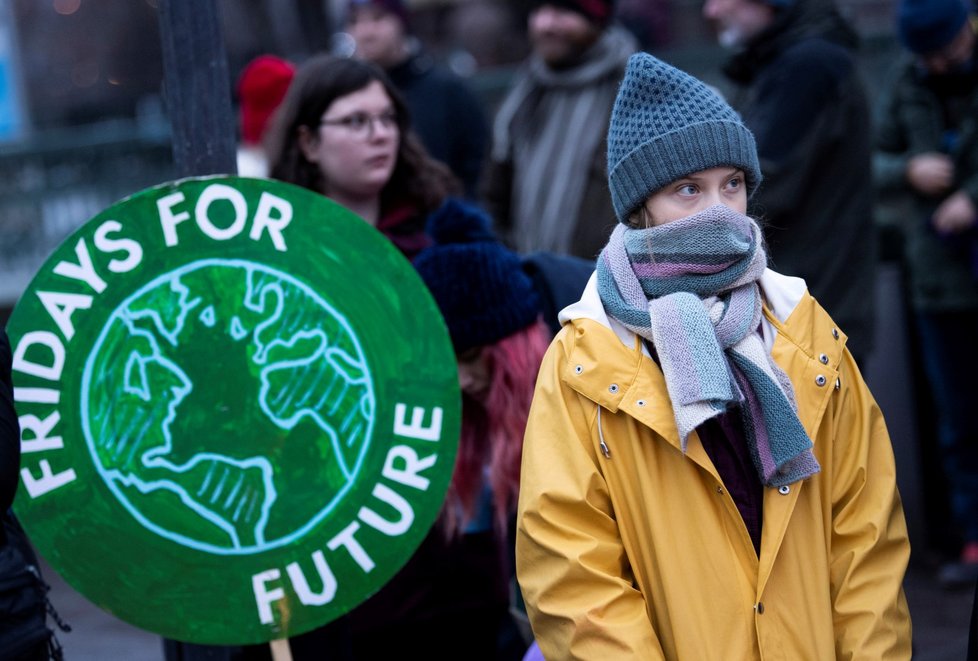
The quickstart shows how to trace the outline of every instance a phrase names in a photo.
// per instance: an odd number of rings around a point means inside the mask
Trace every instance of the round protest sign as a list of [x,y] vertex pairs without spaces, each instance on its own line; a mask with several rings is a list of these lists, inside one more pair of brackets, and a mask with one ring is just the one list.
[[281,182],[233,177],[180,180],[140,192],[100,213],[70,236],[44,264],[16,305],[7,327],[12,342],[15,397],[22,433],[21,485],[15,507],[38,550],[72,586],[100,607],[135,625],[175,640],[214,644],[259,643],[308,631],[345,613],[382,587],[410,557],[436,519],[451,477],[460,427],[460,398],[453,350],[437,307],[410,264],[387,239],[361,219],[321,195]]

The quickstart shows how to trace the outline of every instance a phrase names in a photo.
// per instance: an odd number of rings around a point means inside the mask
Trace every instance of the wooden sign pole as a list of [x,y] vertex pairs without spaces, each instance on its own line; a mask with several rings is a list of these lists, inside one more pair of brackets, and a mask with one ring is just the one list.
[[273,661],[293,661],[288,639],[278,639],[270,642],[271,653]]

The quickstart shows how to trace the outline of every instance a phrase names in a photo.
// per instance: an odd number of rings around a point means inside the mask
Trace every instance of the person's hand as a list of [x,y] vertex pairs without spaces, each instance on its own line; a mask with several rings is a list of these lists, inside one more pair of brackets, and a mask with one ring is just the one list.
[[932,222],[935,229],[942,234],[957,234],[969,229],[978,224],[978,210],[974,202],[964,190],[959,190],[942,202],[933,215]]
[[953,182],[954,166],[949,156],[935,152],[928,152],[911,157],[908,161],[906,169],[906,177],[911,186],[919,192],[929,196],[939,195],[949,190]]

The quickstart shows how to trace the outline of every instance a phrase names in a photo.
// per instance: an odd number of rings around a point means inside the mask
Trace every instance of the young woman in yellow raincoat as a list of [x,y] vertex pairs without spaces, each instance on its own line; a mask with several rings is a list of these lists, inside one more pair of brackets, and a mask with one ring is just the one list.
[[902,585],[910,550],[895,475],[894,457],[883,417],[845,345],[846,337],[808,292],[803,281],[768,270],[760,228],[746,213],[747,199],[762,181],[753,137],[725,101],[696,79],[644,53],[632,56],[614,106],[608,137],[609,184],[619,221],[580,301],[561,312],[565,324],[543,360],[525,436],[518,517],[517,573],[536,639],[547,661],[562,659],[765,659],[909,659],[911,651],[911,624]]

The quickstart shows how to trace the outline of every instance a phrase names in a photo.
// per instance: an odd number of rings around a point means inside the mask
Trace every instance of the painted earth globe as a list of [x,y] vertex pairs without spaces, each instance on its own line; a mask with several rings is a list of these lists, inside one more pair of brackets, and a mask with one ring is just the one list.
[[289,275],[249,261],[200,260],[151,281],[115,309],[87,359],[82,380],[82,419],[86,440],[99,473],[134,518],[151,531],[185,546],[220,554],[251,553],[290,543],[327,516],[355,479],[371,436],[375,407],[373,387],[359,342],[346,320],[317,293]]

